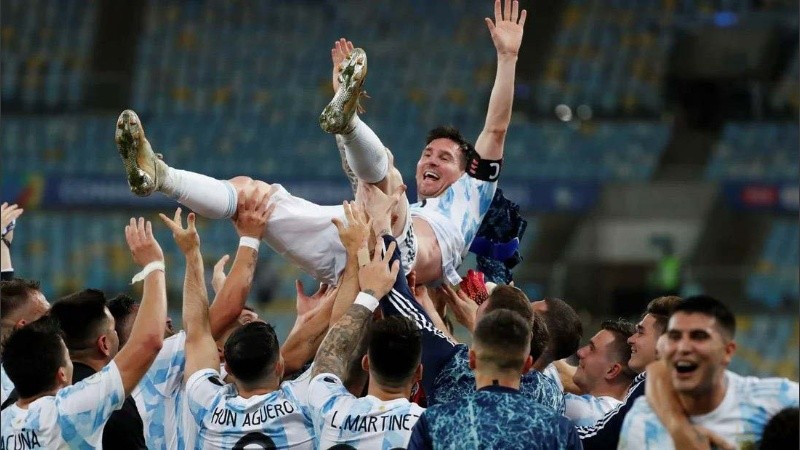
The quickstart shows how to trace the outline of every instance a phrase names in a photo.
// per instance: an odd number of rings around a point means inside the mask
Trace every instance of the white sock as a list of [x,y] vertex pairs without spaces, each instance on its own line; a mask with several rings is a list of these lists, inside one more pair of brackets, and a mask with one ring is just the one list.
[[213,178],[200,174],[188,171],[180,170],[169,167],[167,171],[167,175],[160,190],[164,194],[176,200],[201,216],[212,219],[230,218],[235,214],[237,207],[237,192],[230,182]]
[[359,179],[369,183],[377,183],[384,179],[388,173],[388,156],[384,146],[373,130],[359,119],[355,114],[352,121],[354,128],[350,133],[343,135],[347,161],[352,170]]

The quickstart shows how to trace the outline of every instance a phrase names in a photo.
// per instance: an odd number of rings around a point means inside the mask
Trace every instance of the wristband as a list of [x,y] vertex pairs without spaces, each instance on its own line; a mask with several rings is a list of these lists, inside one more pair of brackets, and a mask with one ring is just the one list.
[[365,307],[373,313],[379,305],[379,300],[372,295],[364,292],[360,292],[355,299],[354,303]]
[[157,270],[165,271],[165,265],[163,261],[154,261],[149,263],[138,273],[131,279],[131,284],[144,280],[146,276],[153,272]]
[[251,248],[258,252],[261,240],[252,237],[244,236],[240,238],[239,245],[240,247],[243,246]]

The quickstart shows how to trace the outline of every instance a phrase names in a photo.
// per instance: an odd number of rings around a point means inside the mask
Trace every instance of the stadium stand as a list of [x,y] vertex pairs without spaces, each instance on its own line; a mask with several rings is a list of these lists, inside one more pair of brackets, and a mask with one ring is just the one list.
[[797,123],[786,123],[773,122],[769,123],[731,123],[726,125],[712,158],[707,167],[707,177],[714,180],[761,181],[767,182],[782,181],[797,181],[799,167],[797,155],[798,129]]
[[43,0],[2,0],[3,24],[0,30],[2,34],[2,99],[4,106],[12,104],[20,107],[26,111],[49,110],[68,108],[74,110],[81,105],[90,64],[94,33],[94,25],[97,12],[97,3],[80,0],[53,1]]

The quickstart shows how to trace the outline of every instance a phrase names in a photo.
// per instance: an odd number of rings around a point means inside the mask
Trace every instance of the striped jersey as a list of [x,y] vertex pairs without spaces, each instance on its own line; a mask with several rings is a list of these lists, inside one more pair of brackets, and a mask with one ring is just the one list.
[[2,412],[2,438],[0,448],[17,450],[40,449],[54,450],[59,449],[79,450],[101,448],[103,429],[111,414],[122,406],[125,396],[122,379],[116,363],[112,361],[99,372],[75,384],[59,390],[55,396],[50,395],[42,397],[30,403],[25,410],[13,403]]
[[564,415],[571,420],[577,426],[593,426],[609,412],[621,404],[622,402],[614,397],[608,396],[577,395],[569,393],[564,393],[566,409]]
[[162,348],[151,366],[135,389],[132,394],[143,423],[145,441],[151,450],[171,450],[189,448],[186,444],[184,436],[188,437],[196,435],[193,422],[187,419],[188,409],[185,403],[183,379],[185,366],[185,331],[180,332],[164,340]]
[[387,449],[406,448],[413,428],[424,409],[404,398],[388,401],[384,401],[370,395],[360,398],[353,396],[344,386],[340,378],[335,375],[322,373],[312,379],[308,392],[308,402],[318,441],[317,448],[326,450],[337,445],[344,445],[348,448],[365,449]]
[[489,209],[497,187],[497,182],[480,180],[465,173],[438,197],[431,198],[412,204],[409,208],[412,217],[421,217],[432,227],[441,251],[443,274],[445,279],[452,284],[457,284],[462,280],[457,271],[471,244],[476,235],[482,221]]
[[[727,388],[723,401],[713,411],[702,415],[690,416],[690,420],[693,424],[702,426],[722,436],[738,448],[757,448],[766,425],[772,416],[787,407],[798,407],[799,400],[798,383],[781,378],[770,378],[744,377],[726,370]],[[646,398],[642,397],[637,400],[625,418],[619,438],[619,449],[674,449],[674,444],[669,434],[647,403]]]
[[14,389],[14,385],[8,376],[3,366],[0,363],[0,404],[4,403]]
[[196,445],[197,449],[291,448],[302,449],[314,449],[315,434],[313,426],[306,404],[310,370],[295,380],[283,382],[278,390],[266,394],[243,398],[238,395],[235,385],[225,384],[220,380],[218,370],[204,369],[193,373],[186,384],[186,396],[190,412],[199,430]]

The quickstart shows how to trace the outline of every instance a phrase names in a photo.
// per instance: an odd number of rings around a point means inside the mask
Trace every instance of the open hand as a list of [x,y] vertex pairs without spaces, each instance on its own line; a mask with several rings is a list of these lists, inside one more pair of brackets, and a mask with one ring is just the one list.
[[224,284],[227,277],[225,271],[225,267],[230,257],[226,254],[217,261],[213,267],[212,281],[211,283],[215,294],[220,292]]
[[259,186],[243,191],[240,196],[237,208],[237,212],[234,222],[235,227],[240,237],[252,237],[260,240],[264,234],[266,223],[277,205],[268,201],[277,189],[277,184],[267,188],[260,185]]
[[334,92],[338,91],[339,86],[339,82],[338,78],[341,71],[341,64],[354,48],[353,43],[345,38],[341,38],[335,42],[333,48],[331,49],[332,67],[332,84]]
[[196,218],[194,213],[189,213],[187,217],[187,227],[183,229],[182,218],[182,210],[180,207],[175,210],[174,218],[170,219],[162,213],[158,213],[161,219],[173,233],[173,238],[184,255],[186,255],[192,251],[198,249],[200,245],[200,239],[195,226],[195,220]]
[[367,264],[361,267],[358,274],[359,282],[362,291],[370,294],[379,299],[385,296],[393,287],[399,273],[400,263],[399,259],[394,261],[390,269],[388,264],[396,248],[396,242],[392,241],[382,257],[380,248],[376,247],[372,260]]
[[447,304],[453,312],[457,321],[471,331],[474,329],[478,305],[465,293],[463,289],[456,291],[450,286],[444,285],[438,288],[446,300]]
[[494,9],[494,22],[489,18],[484,18],[489,30],[498,55],[508,55],[517,56],[522,41],[523,29],[527,14],[526,10],[519,11],[519,5],[517,0],[505,0],[504,9],[501,5],[501,0],[495,0]]
[[[0,220],[0,228],[5,233],[8,226],[19,217],[20,217],[25,210],[21,208],[16,204],[9,205],[5,201],[0,207],[0,215],[2,216]],[[5,237],[10,243],[13,239],[13,229],[5,234]]]
[[141,217],[137,220],[131,217],[129,223],[125,228],[125,233],[126,241],[136,264],[143,267],[150,263],[164,260],[163,252],[160,246],[154,237],[152,231],[152,225],[150,221],[146,221]]
[[356,203],[345,201],[343,207],[347,223],[346,225],[337,217],[332,218],[332,222],[336,227],[342,244],[349,253],[354,254],[363,246],[367,245],[371,225],[372,221],[367,216],[363,208]]
[[296,286],[296,304],[297,316],[302,316],[304,315],[318,306],[322,300],[329,292],[333,290],[328,284],[320,283],[318,290],[313,294],[309,296],[304,293],[304,288],[303,284],[300,280],[296,280],[295,284]]

